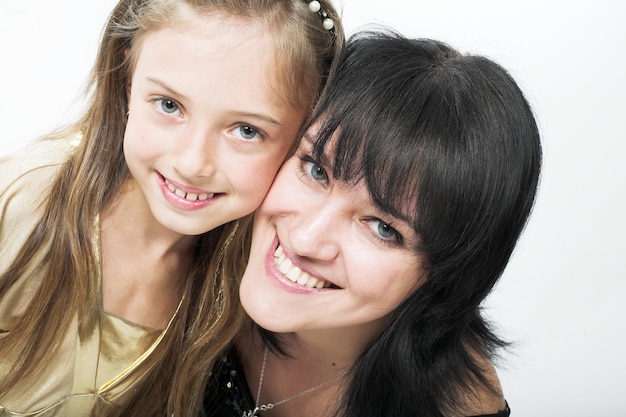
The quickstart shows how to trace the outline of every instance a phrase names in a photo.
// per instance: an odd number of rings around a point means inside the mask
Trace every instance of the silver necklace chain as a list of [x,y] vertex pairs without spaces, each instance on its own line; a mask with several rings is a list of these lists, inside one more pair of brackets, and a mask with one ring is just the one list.
[[277,402],[259,405],[260,396],[264,378],[264,374],[268,352],[268,347],[265,346],[258,388],[257,391],[255,408],[251,410],[243,412],[242,417],[253,417],[258,416],[258,412],[270,410],[277,406],[315,391],[345,376],[350,371],[348,369],[341,373],[328,379],[317,385],[300,392]]

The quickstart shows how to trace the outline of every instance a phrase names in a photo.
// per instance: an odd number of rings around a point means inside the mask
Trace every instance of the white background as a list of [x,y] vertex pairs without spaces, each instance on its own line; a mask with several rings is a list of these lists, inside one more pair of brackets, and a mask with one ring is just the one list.
[[[391,25],[407,35],[443,39],[462,51],[487,55],[508,68],[527,95],[536,112],[542,134],[545,160],[541,188],[534,215],[499,286],[487,302],[488,313],[499,325],[502,335],[518,343],[512,352],[505,354],[499,370],[505,392],[515,416],[617,417],[626,415],[626,308],[622,305],[626,294],[626,218],[626,116],[626,30],[622,2],[606,0],[576,2],[527,0],[513,3],[492,0],[424,2],[392,0],[342,0],[345,25],[349,33],[369,22]],[[0,155],[18,148],[63,122],[69,121],[80,108],[80,94],[93,61],[101,29],[115,2],[111,0],[87,1],[1,0],[0,15],[0,114]]]

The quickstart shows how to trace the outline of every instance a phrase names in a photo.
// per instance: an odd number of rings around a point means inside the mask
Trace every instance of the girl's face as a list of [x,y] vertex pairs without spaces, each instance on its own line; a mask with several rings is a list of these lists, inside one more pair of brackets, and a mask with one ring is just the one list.
[[193,16],[186,25],[173,25],[147,35],[141,45],[129,90],[129,115],[124,140],[124,153],[130,171],[147,204],[148,212],[162,227],[183,235],[197,235],[252,212],[261,203],[305,116],[305,111],[291,106],[276,92],[279,81],[273,75],[276,71],[270,36],[248,21],[216,16]]
[[417,235],[407,222],[382,212],[372,203],[369,193],[361,182],[354,187],[334,180],[327,162],[314,160],[310,154],[311,145],[309,137],[305,135],[296,155],[287,161],[278,174],[268,195],[256,214],[250,259],[241,283],[240,296],[246,311],[262,327],[275,332],[296,332],[314,330],[341,330],[340,334],[370,338],[380,330],[390,312],[418,287],[422,273],[420,258],[415,251]]

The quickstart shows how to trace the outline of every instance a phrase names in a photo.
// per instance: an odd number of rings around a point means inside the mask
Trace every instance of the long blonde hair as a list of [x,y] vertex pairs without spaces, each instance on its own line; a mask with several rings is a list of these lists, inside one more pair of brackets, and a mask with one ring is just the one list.
[[[335,23],[332,33],[323,27],[319,13],[311,12],[305,0],[121,0],[111,14],[104,31],[89,85],[90,104],[82,118],[61,132],[50,135],[49,140],[75,135],[83,136],[80,145],[62,167],[44,202],[46,211],[12,264],[0,277],[0,298],[4,297],[16,281],[33,270],[41,271],[42,281],[25,314],[18,318],[11,332],[0,340],[0,357],[18,348],[23,352],[7,377],[0,384],[0,397],[22,378],[35,373],[39,367],[45,367],[47,355],[57,349],[74,319],[79,316],[79,336],[87,336],[98,318],[98,286],[90,278],[99,266],[91,245],[94,234],[95,219],[113,203],[130,177],[123,154],[122,147],[127,115],[127,85],[131,76],[141,43],[146,34],[185,18],[185,13],[215,13],[249,19],[274,34],[277,72],[285,83],[279,87],[289,103],[311,110],[332,78],[344,44],[344,36],[339,17],[329,1],[321,0],[322,8]],[[116,411],[121,415],[174,414],[178,417],[197,414],[209,371],[217,355],[230,341],[244,318],[238,299],[238,279],[247,259],[248,243],[247,233],[250,217],[221,226],[199,237],[179,313],[161,344],[144,366],[146,374]],[[226,267],[220,266],[220,255],[231,260]]]

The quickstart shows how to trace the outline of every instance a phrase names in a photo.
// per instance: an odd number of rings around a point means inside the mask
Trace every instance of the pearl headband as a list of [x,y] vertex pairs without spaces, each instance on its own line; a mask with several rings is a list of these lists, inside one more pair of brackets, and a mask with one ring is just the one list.
[[330,32],[335,37],[334,24],[332,19],[328,16],[327,12],[321,10],[321,6],[320,1],[314,0],[308,3],[309,10],[313,12],[318,14],[322,19],[322,23],[324,28]]

